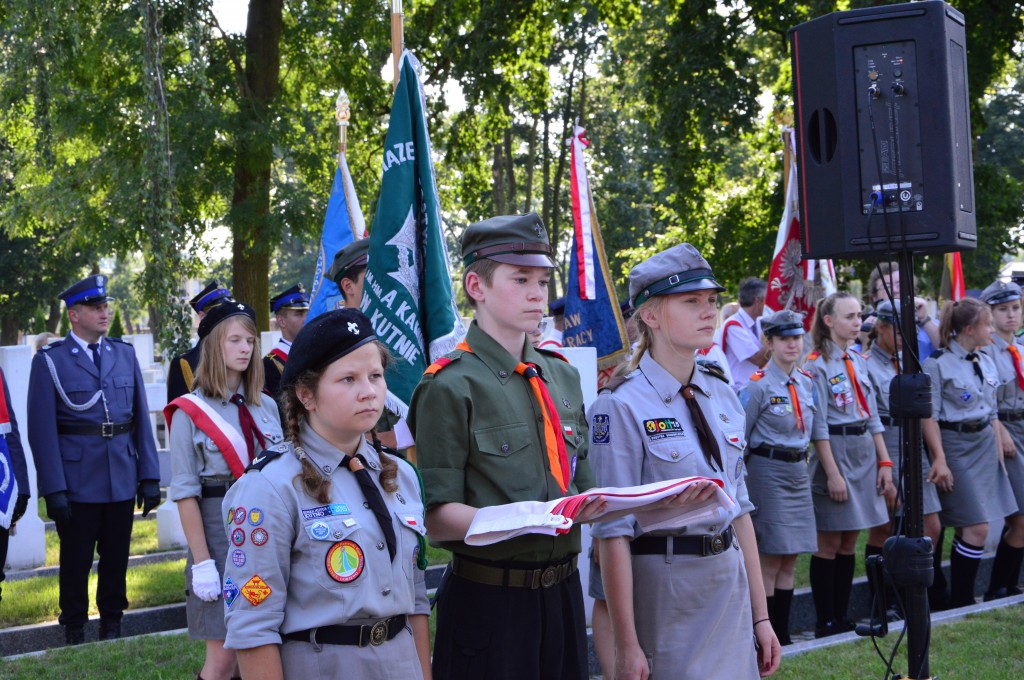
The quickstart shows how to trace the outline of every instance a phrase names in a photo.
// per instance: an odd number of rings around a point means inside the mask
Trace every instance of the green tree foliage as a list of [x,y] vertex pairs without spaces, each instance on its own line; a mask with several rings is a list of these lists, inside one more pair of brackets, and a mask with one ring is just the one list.
[[114,311],[114,315],[109,327],[107,334],[109,337],[120,338],[125,334],[124,326],[122,322],[122,318],[120,309]]

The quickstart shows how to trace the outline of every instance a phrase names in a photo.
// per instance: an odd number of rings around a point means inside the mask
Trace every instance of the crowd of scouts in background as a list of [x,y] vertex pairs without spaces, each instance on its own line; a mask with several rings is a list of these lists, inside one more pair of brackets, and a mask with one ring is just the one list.
[[[214,283],[195,297],[200,343],[171,362],[166,413],[172,472],[168,498],[176,502],[188,547],[186,582],[189,635],[207,644],[200,678],[587,678],[589,671],[578,524],[593,522],[589,594],[594,598],[593,637],[605,678],[766,677],[776,670],[789,634],[796,556],[808,552],[818,638],[853,629],[848,614],[859,533],[869,531],[864,557],[880,553],[901,503],[899,423],[888,414],[889,381],[902,369],[898,273],[882,264],[869,279],[869,315],[854,296],[840,291],[819,302],[807,342],[801,313],[764,310],[766,284],[754,278],[741,282],[736,310],[723,321],[718,296],[725,290],[700,252],[684,243],[637,264],[628,277],[632,354],[585,413],[578,372],[557,353],[558,331],[540,336],[554,260],[541,220],[532,214],[494,218],[469,226],[462,238],[463,288],[476,316],[459,348],[427,369],[406,419],[384,413],[388,352],[359,308],[369,240],[357,241],[338,253],[329,274],[344,295],[344,307],[307,321],[308,297],[297,286],[271,300],[282,340],[263,357],[254,310]],[[61,618],[69,645],[84,642],[86,557],[99,542],[101,638],[119,638],[132,504],[155,507],[155,461],[137,363],[106,379],[122,346],[103,337],[109,320],[103,277],[90,277],[64,292],[73,332],[33,359],[28,423],[43,496],[61,537]],[[946,304],[937,323],[917,299],[918,350],[933,384],[933,416],[924,422],[925,533],[938,543],[942,526],[955,528],[949,589],[939,570],[929,598],[933,609],[973,604],[977,571],[990,523],[1004,526],[985,600],[1018,593],[1024,537],[1024,377],[1016,334],[1021,325],[1021,289],[1014,283],[995,282],[980,297]],[[587,503],[566,535],[527,534],[487,546],[470,546],[464,540],[477,508],[568,496],[591,488],[631,486],[691,476],[714,478],[736,502],[730,515],[644,532],[632,514],[608,513],[601,496]],[[436,636],[431,650],[424,574],[427,536],[453,556],[437,596]],[[104,499],[87,496],[79,463],[109,462],[133,466],[119,494],[110,482]],[[682,507],[710,499],[715,485],[706,481],[660,503]],[[23,460],[16,423],[11,419],[10,449]],[[398,451],[415,443],[415,467]]]

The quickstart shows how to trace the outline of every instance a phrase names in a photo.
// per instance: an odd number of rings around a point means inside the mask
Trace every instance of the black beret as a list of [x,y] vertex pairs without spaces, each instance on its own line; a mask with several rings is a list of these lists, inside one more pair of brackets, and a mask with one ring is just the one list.
[[219,323],[230,317],[243,315],[248,317],[255,322],[256,318],[255,311],[246,304],[235,300],[218,304],[210,309],[199,323],[198,332],[198,336],[200,340],[208,336]]
[[321,314],[305,324],[293,342],[281,379],[282,388],[291,387],[300,375],[310,370],[319,370],[360,347],[376,339],[376,335],[368,317],[353,308],[342,308]]

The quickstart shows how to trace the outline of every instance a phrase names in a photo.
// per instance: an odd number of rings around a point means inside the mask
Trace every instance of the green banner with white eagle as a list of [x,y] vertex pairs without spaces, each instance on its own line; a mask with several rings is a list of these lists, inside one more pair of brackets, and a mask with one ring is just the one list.
[[419,77],[419,63],[408,50],[401,58],[399,83],[395,92],[382,160],[382,186],[371,230],[369,256],[360,309],[369,317],[379,339],[388,346],[396,360],[387,373],[388,409],[405,416],[414,389],[427,366],[434,360],[452,351],[465,332],[454,298],[446,243],[444,239],[427,125],[425,95]]

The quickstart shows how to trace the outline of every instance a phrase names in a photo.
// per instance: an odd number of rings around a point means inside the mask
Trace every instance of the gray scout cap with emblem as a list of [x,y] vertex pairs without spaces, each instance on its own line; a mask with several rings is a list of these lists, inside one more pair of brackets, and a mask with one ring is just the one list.
[[632,269],[629,278],[629,294],[632,307],[636,309],[650,298],[655,296],[703,290],[725,291],[725,289],[715,278],[708,263],[692,245],[683,243],[654,255]]
[[802,336],[806,333],[803,325],[804,315],[789,309],[785,309],[768,316],[762,317],[761,322],[762,331],[765,336],[774,337]]
[[368,252],[370,245],[369,237],[350,242],[335,254],[333,262],[328,272],[328,278],[338,284],[341,278],[351,278],[349,271],[358,267],[366,267],[368,260]]
[[462,251],[463,263],[467,266],[480,259],[488,259],[507,264],[525,266],[550,268],[555,266],[551,256],[552,252],[547,232],[541,219],[535,212],[522,215],[499,216],[469,225],[462,236]]
[[883,300],[876,308],[874,313],[878,320],[891,325],[897,325],[897,318],[901,309],[900,302],[896,301],[895,311],[892,303],[887,300]]
[[991,305],[998,305],[1004,303],[1021,299],[1021,289],[1018,284],[1011,282],[996,281],[983,290],[981,294],[981,301]]

